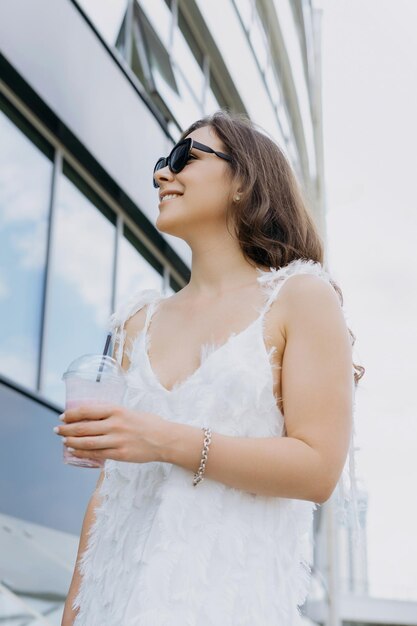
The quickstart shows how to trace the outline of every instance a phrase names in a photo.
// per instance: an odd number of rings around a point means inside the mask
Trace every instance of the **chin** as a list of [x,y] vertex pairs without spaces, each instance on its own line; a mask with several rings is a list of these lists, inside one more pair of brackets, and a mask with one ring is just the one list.
[[174,236],[178,237],[183,238],[183,228],[181,228],[181,221],[180,223],[177,216],[174,220],[169,218],[174,216],[163,215],[163,210],[158,216],[155,225],[158,231]]

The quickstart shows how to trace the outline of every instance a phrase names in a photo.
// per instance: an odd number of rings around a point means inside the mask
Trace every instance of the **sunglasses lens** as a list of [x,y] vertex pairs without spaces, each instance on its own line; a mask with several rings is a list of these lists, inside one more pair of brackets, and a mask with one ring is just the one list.
[[[169,156],[165,158],[161,157],[155,165],[153,175],[157,171],[169,165],[170,170],[174,173],[178,173],[184,168],[188,161],[191,144],[191,140],[187,138],[178,143],[172,150]],[[155,188],[160,187],[154,176],[153,178],[153,184]]]
[[[155,172],[165,167],[166,165],[166,158],[161,157],[157,162],[154,168],[154,172],[153,172],[155,175]],[[160,187],[159,186],[158,182],[156,180],[154,176],[153,178],[153,186],[156,188]]]
[[165,167],[166,165],[166,158],[159,158],[155,166],[154,171],[155,172]]
[[175,173],[179,172],[186,166],[189,155],[190,144],[189,140],[184,142],[180,142],[172,151],[170,157],[170,169]]

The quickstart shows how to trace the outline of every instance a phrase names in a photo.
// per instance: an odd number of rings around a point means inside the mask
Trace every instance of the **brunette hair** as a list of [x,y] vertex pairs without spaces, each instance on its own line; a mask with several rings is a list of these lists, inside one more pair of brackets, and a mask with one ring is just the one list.
[[[227,211],[227,225],[231,224],[244,256],[252,265],[279,268],[296,259],[310,259],[323,265],[324,246],[295,174],[289,161],[277,143],[256,128],[255,124],[244,114],[218,110],[213,114],[198,120],[181,133],[180,140],[201,127],[210,126],[224,145],[225,152],[232,157],[228,168],[232,181],[239,181],[240,193],[240,202],[230,202]],[[353,364],[355,385],[366,371],[362,366]],[[336,291],[343,307],[343,295],[341,289],[335,282],[331,281]],[[356,338],[349,328],[353,348]]]

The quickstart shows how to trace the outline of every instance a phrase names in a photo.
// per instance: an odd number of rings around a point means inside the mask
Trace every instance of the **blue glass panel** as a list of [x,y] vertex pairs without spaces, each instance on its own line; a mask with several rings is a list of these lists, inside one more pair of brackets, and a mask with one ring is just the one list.
[[115,216],[75,173],[69,166],[65,164],[64,175],[60,178],[55,218],[51,259],[51,273],[45,358],[45,376],[43,392],[48,398],[60,404],[64,403],[64,388],[61,378],[63,372],[71,361],[82,354],[100,352],[104,346],[106,326],[111,310],[112,280],[115,249]]
[[36,388],[39,352],[39,344],[44,283],[49,208],[53,163],[53,151],[2,98],[0,104],[0,311],[0,373],[32,389]]

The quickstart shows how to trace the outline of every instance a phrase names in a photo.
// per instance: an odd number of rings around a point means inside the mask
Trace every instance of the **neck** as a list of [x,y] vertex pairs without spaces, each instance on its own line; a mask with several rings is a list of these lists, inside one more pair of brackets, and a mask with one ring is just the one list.
[[187,286],[187,291],[195,296],[210,297],[218,297],[240,287],[253,284],[256,280],[258,274],[255,264],[246,260],[236,240],[231,239],[227,241],[216,238],[212,240],[207,239],[191,246],[192,254],[191,278]]

